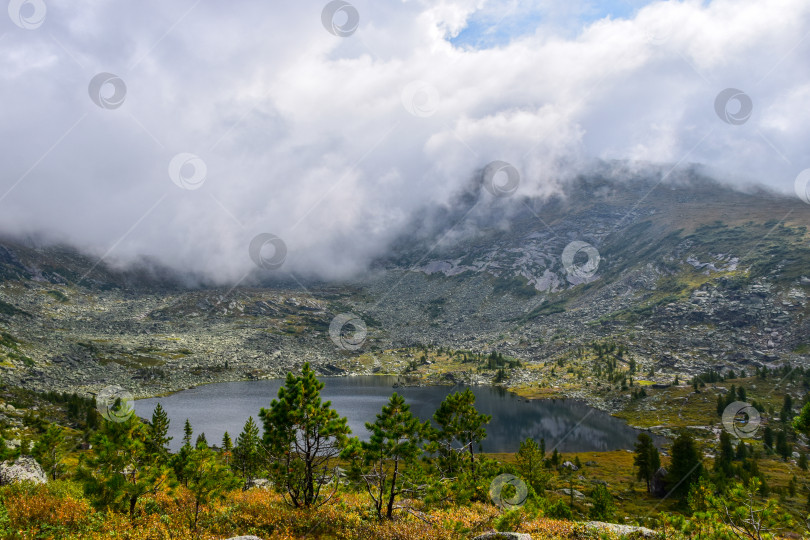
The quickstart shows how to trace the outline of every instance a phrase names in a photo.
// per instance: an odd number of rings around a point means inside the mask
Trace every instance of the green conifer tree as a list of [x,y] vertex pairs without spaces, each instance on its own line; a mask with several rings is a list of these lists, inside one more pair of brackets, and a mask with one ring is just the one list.
[[134,517],[136,505],[140,497],[148,493],[155,493],[164,487],[173,485],[168,470],[162,463],[157,456],[147,450],[149,436],[147,428],[134,414],[122,422],[104,421],[97,432],[91,438],[94,452],[81,455],[77,478],[84,483],[86,492],[95,498],[99,504],[118,510],[128,509],[130,517]]
[[646,433],[641,432],[638,436],[638,441],[635,445],[634,465],[637,469],[636,473],[637,479],[645,481],[647,492],[651,490],[651,481],[655,473],[660,467],[660,455],[658,450],[655,446],[651,437]]
[[251,415],[244,425],[243,430],[237,438],[235,447],[233,453],[233,461],[232,466],[246,481],[247,485],[251,485],[254,479],[258,476],[262,461],[261,444],[261,439],[259,433],[259,429]]
[[168,462],[169,454],[169,442],[173,439],[168,434],[170,423],[166,412],[159,402],[153,411],[150,424],[148,427],[148,435],[147,450],[160,457],[161,461]]
[[683,431],[674,441],[671,448],[671,462],[667,477],[668,488],[673,496],[683,499],[688,495],[691,485],[697,482],[702,472],[702,459],[699,451],[692,436]]
[[263,442],[271,458],[274,484],[282,491],[289,502],[296,507],[319,506],[332,498],[321,493],[322,488],[333,479],[328,469],[332,460],[338,456],[346,445],[350,430],[345,417],[341,417],[331,406],[331,402],[322,402],[319,394],[324,385],[316,377],[308,362],[299,376],[288,373],[285,383],[279,390],[277,398],[272,401],[269,409],[262,409],[259,414],[264,426]]
[[462,470],[470,476],[473,484],[477,483],[477,476],[478,466],[475,453],[486,436],[485,425],[491,421],[491,416],[478,413],[475,407],[475,396],[469,388],[462,392],[458,392],[448,395],[441,403],[433,417],[439,428],[433,433],[433,441],[438,452],[440,466],[445,469],[447,476],[453,476]]
[[190,450],[184,468],[184,477],[187,483],[187,487],[194,498],[194,510],[192,527],[196,532],[201,509],[206,505],[215,500],[224,496],[227,492],[236,488],[241,484],[233,475],[229,468],[220,463],[215,452],[207,446],[206,442],[200,442],[196,447]]
[[422,444],[425,434],[429,428],[429,423],[421,423],[410,411],[410,407],[400,395],[395,392],[376,417],[375,423],[366,423],[365,427],[371,434],[369,441],[362,442],[355,438],[343,452],[343,457],[350,457],[361,462],[362,471],[361,475],[364,481],[378,518],[392,519],[396,500],[401,497],[418,498],[427,485],[422,481],[417,459],[423,453]]

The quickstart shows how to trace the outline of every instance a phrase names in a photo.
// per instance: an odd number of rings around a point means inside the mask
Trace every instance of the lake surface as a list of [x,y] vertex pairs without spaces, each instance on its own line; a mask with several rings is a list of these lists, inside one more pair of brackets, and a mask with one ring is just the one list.
[[[633,448],[639,431],[628,426],[625,422],[577,401],[564,399],[528,401],[498,387],[472,387],[478,411],[492,416],[483,445],[484,452],[516,452],[520,442],[530,436],[538,441],[544,437],[549,452],[555,447],[562,452],[602,451]],[[150,418],[156,404],[160,402],[170,418],[171,449],[176,450],[181,446],[183,425],[187,417],[191,422],[195,438],[203,431],[209,444],[220,444],[224,432],[228,431],[234,443],[250,415],[262,429],[259,412],[262,407],[268,408],[284,381],[279,379],[211,384],[179,392],[165,397],[135,400],[135,412],[141,417]],[[393,392],[398,392],[410,404],[412,412],[423,420],[429,420],[441,401],[450,393],[463,390],[465,386],[391,387],[399,378],[395,376],[358,376],[354,377],[326,377],[319,379],[326,384],[322,392],[322,399],[331,401],[334,408],[347,419],[354,435],[367,440],[368,434],[364,424],[373,421]]]

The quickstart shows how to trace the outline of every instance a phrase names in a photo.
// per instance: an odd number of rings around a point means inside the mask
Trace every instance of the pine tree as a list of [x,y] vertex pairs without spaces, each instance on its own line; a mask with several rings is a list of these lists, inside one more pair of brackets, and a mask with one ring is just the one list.
[[766,453],[770,454],[774,452],[774,444],[773,431],[770,426],[766,426],[763,431],[763,445],[764,443]]
[[651,438],[647,433],[640,433],[638,436],[638,441],[635,445],[634,467],[637,467],[637,480],[645,480],[647,492],[650,492],[651,488],[650,483],[655,473],[660,467],[660,455]]
[[226,430],[223,436],[221,445],[222,449],[222,453],[225,460],[226,465],[230,465],[230,460],[232,455],[233,449],[233,444],[229,434]]
[[776,449],[777,453],[786,461],[790,456],[792,452],[792,447],[788,442],[786,430],[782,429],[777,433]]
[[121,510],[127,507],[131,519],[134,515],[137,502],[142,495],[156,492],[172,483],[167,469],[156,456],[147,450],[148,432],[136,415],[132,415],[123,422],[104,421],[99,430],[90,438],[94,448],[93,454],[82,454],[77,478],[84,483],[85,491],[97,498],[98,502],[113,509]]
[[264,427],[264,444],[272,459],[272,470],[276,487],[284,492],[293,506],[300,507],[319,506],[330,499],[322,495],[321,490],[331,479],[326,470],[331,461],[339,455],[346,445],[348,436],[351,432],[345,417],[341,417],[331,406],[331,402],[322,402],[319,394],[324,385],[316,377],[309,364],[305,363],[300,377],[288,372],[284,386],[279,389],[277,398],[272,401],[269,409],[261,409],[260,414]]
[[603,521],[611,521],[615,519],[616,508],[612,496],[605,485],[601,484],[597,484],[594,489],[591,495],[592,505],[589,511],[589,517],[594,520]]
[[229,491],[238,487],[241,483],[233,476],[230,469],[220,463],[214,451],[209,448],[205,442],[201,442],[195,448],[191,449],[184,467],[184,476],[187,481],[187,486],[195,501],[192,529],[196,531],[201,508],[211,502],[222,497]]
[[[463,470],[470,475],[473,485],[477,480],[477,465],[475,455],[476,445],[480,448],[480,444],[486,436],[485,425],[490,422],[491,416],[478,413],[475,407],[475,396],[468,387],[464,392],[457,392],[449,395],[442,401],[433,417],[439,428],[434,434],[434,441],[438,450],[440,462],[448,475],[451,476]],[[462,457],[466,454],[467,458]]]
[[191,442],[193,434],[192,427],[188,418],[185,421],[184,428],[183,447],[190,447],[192,446]]
[[195,442],[195,447],[199,447],[201,445],[208,446],[207,440],[204,432],[202,432],[197,438]]
[[169,454],[168,444],[173,439],[168,434],[170,422],[167,414],[159,402],[153,411],[150,424],[148,427],[148,436],[147,450],[159,456],[163,462],[167,462]]
[[767,531],[777,531],[787,529],[793,524],[790,514],[780,507],[775,500],[761,500],[757,495],[757,491],[762,496],[761,486],[767,485],[754,476],[747,484],[735,483],[720,496],[708,491],[706,501],[711,516],[723,523],[729,528],[733,538],[759,539],[772,537]]
[[48,474],[55,480],[61,476],[63,469],[63,461],[70,449],[70,442],[66,438],[63,429],[55,424],[51,424],[46,431],[33,446],[32,451],[33,455]]
[[737,392],[737,396],[738,400],[742,402],[746,402],[747,398],[745,389],[742,385],[738,388]]
[[556,467],[560,465],[561,461],[561,457],[557,449],[555,447],[552,453],[552,454],[552,455],[550,459],[552,466]]
[[732,403],[736,400],[737,393],[736,390],[736,386],[732,384],[732,385],[726,397],[726,406],[730,405]]
[[191,442],[193,434],[193,430],[188,417],[184,424],[184,430],[183,443],[179,451],[170,458],[169,462],[175,474],[176,478],[187,487],[187,479],[185,475],[185,469],[193,447]]
[[782,408],[780,414],[780,420],[785,423],[791,420],[793,406],[792,402],[792,398],[790,394],[785,394]]
[[549,479],[549,475],[544,472],[544,453],[540,446],[532,438],[528,438],[520,443],[520,447],[516,457],[517,470],[522,478],[533,487],[536,493],[540,494],[544,491]]
[[259,434],[259,429],[251,415],[246,422],[241,433],[237,438],[236,445],[233,452],[233,460],[232,467],[237,471],[245,478],[247,485],[251,485],[253,481],[258,475],[262,458],[260,445],[261,441]]
[[350,456],[361,461],[363,470],[362,476],[378,517],[392,519],[396,499],[406,495],[416,498],[426,487],[420,480],[417,460],[423,451],[421,446],[425,434],[429,427],[429,423],[421,423],[410,411],[410,407],[400,395],[394,393],[378,415],[374,423],[366,423],[365,427],[371,434],[369,441],[364,443],[355,438],[344,452],[344,457]]
[[732,444],[731,437],[728,432],[722,431],[720,434],[720,442],[718,451],[715,458],[714,470],[727,477],[732,475],[732,464],[734,457],[734,449]]
[[692,436],[683,431],[674,441],[671,448],[671,465],[667,475],[668,487],[671,493],[675,496],[682,499],[686,497],[692,484],[697,482],[702,472],[702,459]]
[[746,459],[748,455],[748,451],[747,446],[743,440],[740,440],[737,445],[735,459],[739,461],[742,461]]

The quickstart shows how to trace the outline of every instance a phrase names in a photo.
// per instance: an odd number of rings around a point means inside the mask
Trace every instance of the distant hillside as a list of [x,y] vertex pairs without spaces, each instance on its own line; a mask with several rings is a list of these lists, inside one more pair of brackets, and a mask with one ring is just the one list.
[[[350,283],[299,283],[291,279],[262,287],[257,276],[234,288],[187,288],[194,280],[147,263],[121,271],[65,245],[38,247],[18,241],[0,241],[0,331],[0,375],[16,383],[39,388],[66,387],[90,390],[111,382],[126,382],[136,393],[153,394],[204,382],[282,375],[308,359],[327,373],[402,372],[409,360],[392,350],[402,346],[432,344],[454,350],[496,351],[524,361],[540,363],[565,357],[597,340],[621,343],[649,371],[651,380],[665,380],[706,370],[805,362],[810,345],[806,316],[810,280],[809,207],[796,199],[759,190],[737,191],[686,168],[668,176],[666,168],[648,167],[635,174],[615,164],[564,185],[562,192],[549,198],[491,197],[477,184],[449,207],[426,208],[413,225],[368,272]],[[338,313],[356,313],[369,330],[360,350],[341,349],[329,338],[329,326]],[[459,377],[470,382],[490,380],[472,371]],[[506,385],[537,376],[527,371],[506,381]]]

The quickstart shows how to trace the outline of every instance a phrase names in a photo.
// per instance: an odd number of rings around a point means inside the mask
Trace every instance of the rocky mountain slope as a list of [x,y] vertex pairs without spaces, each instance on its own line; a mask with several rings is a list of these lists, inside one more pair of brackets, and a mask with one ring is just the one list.
[[[607,177],[582,178],[567,187],[566,194],[543,201],[510,201],[508,224],[497,223],[451,245],[442,245],[421,258],[418,249],[405,250],[363,288],[371,300],[362,306],[399,342],[426,340],[455,347],[493,347],[518,357],[551,357],[562,349],[608,337],[616,338],[663,367],[686,371],[716,365],[736,365],[804,360],[806,299],[810,277],[810,251],[807,233],[810,209],[800,201],[761,191],[738,192],[688,171],[678,180],[659,183],[653,178],[633,178],[617,181]],[[598,265],[592,275],[585,275],[586,256],[566,266],[562,256],[567,246],[586,242],[598,252]]]
[[[413,346],[433,345],[456,351],[499,352],[521,362],[504,384],[557,384],[560,375],[531,368],[583,356],[582,350],[595,342],[617,343],[651,384],[708,370],[805,362],[810,348],[806,295],[810,290],[810,250],[807,230],[810,208],[799,200],[758,190],[736,191],[688,169],[667,176],[667,169],[648,168],[639,173],[608,167],[565,184],[561,193],[547,198],[510,197],[494,198],[477,185],[450,207],[429,208],[367,275],[343,284],[265,282],[264,286],[225,288],[188,287],[186,278],[148,264],[122,272],[66,246],[39,246],[11,239],[0,241],[0,378],[26,387],[87,393],[116,382],[138,395],[153,395],[207,382],[277,376],[310,360],[325,374],[408,371]],[[357,313],[369,330],[359,349],[330,339],[329,328],[338,313]],[[455,381],[490,382],[491,376],[471,368],[468,373],[456,373]],[[596,387],[577,391],[599,394]]]

